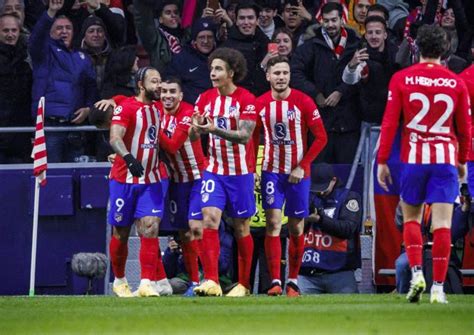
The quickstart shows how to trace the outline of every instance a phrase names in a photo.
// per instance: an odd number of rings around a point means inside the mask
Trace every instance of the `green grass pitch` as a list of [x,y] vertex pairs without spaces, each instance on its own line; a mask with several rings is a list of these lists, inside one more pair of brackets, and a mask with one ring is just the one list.
[[474,334],[474,295],[449,296],[450,303],[446,305],[429,305],[429,296],[425,294],[420,304],[408,304],[403,296],[390,294],[382,295],[326,295],[295,298],[261,296],[236,299],[226,298],[192,298],[170,297],[120,299],[113,297],[60,297],[56,296],[22,297],[0,297],[0,334],[265,334],[436,334],[451,335]]

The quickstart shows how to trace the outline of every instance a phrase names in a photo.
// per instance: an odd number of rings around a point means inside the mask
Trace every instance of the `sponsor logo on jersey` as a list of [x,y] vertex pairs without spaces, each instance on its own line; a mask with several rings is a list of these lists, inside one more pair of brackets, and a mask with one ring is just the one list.
[[315,120],[320,118],[320,114],[318,109],[315,109],[313,112],[312,120]]

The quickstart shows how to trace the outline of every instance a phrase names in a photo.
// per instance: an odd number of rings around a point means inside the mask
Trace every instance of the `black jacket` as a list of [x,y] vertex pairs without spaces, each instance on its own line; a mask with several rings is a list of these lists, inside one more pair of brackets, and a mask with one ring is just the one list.
[[15,47],[0,42],[0,82],[2,83],[0,86],[0,126],[22,126],[31,125],[32,121],[30,112],[31,100],[32,72],[30,65],[27,61],[27,45],[20,40]]
[[369,69],[369,73],[367,79],[362,79],[357,85],[359,92],[361,116],[362,121],[373,123],[381,124],[384,112],[388,94],[388,88],[389,82],[395,70],[395,56],[398,48],[387,40],[387,44],[383,52],[372,49],[368,46],[369,59],[367,63]]
[[[30,126],[34,124],[30,112],[31,102],[32,71],[27,59],[27,50],[26,41],[20,39],[15,47],[0,42],[0,127],[15,126]],[[15,134],[0,134],[0,157],[5,155],[10,158],[17,157],[21,159],[18,162],[26,162],[29,153],[31,153],[31,146],[29,139],[31,134],[27,133]],[[8,162],[8,158],[6,162],[0,161],[0,164]]]
[[247,36],[242,34],[235,25],[229,29],[228,39],[223,43],[222,47],[227,47],[235,49],[241,52],[244,56],[247,62],[247,75],[242,82],[238,83],[256,96],[258,96],[269,90],[269,85],[266,79],[264,71],[261,69],[260,64],[267,52],[267,45],[269,41],[268,37],[257,27],[255,35],[251,36]]
[[184,101],[194,105],[198,96],[208,89],[212,87],[209,71],[208,62],[208,56],[201,53],[192,47],[190,46],[185,46],[180,53],[173,56],[170,64],[165,68],[164,73],[165,77],[171,76],[179,78],[182,83],[182,88],[184,95]]
[[359,39],[353,30],[347,29],[348,35],[346,45],[344,51],[338,60],[333,51],[327,44],[322,35],[321,26],[315,30],[315,36],[296,49],[291,58],[291,67],[292,73],[291,82],[291,86],[302,91],[310,96],[315,100],[317,94],[321,93],[326,97],[336,90],[342,93],[342,97],[339,103],[336,107],[332,107],[320,108],[325,127],[328,132],[349,132],[359,130],[360,125],[357,90],[353,87],[342,82],[342,74],[345,67],[352,57],[359,44]]

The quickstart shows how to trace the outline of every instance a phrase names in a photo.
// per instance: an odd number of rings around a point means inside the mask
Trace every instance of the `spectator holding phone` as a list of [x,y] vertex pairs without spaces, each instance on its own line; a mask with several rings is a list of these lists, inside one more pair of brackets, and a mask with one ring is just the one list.
[[303,43],[302,38],[300,38],[303,34],[309,25],[316,22],[315,18],[312,17],[303,5],[301,0],[285,0],[283,5],[282,16],[285,26],[288,30],[292,32],[293,36],[293,44],[295,47]]
[[269,39],[258,26],[258,19],[260,12],[260,7],[252,1],[242,1],[237,5],[236,12],[237,17],[235,25],[230,28],[227,41],[223,43],[222,47],[227,47],[235,49],[241,52],[244,56],[246,60],[248,69],[247,74],[241,84],[245,88],[257,96],[268,90],[268,84],[265,78],[265,74],[261,63],[268,51],[267,46]]

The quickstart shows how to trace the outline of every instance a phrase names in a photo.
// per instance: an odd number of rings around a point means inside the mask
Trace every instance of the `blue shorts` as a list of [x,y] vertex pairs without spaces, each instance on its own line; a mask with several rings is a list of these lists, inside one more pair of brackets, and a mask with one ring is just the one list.
[[474,195],[474,161],[470,161],[468,162],[467,163],[467,180],[469,192],[471,196]]
[[256,206],[254,192],[254,178],[253,174],[249,174],[234,176],[219,175],[205,171],[203,177],[201,184],[201,207],[216,207],[223,211],[227,210],[230,217],[235,218],[248,218],[253,216],[256,212]]
[[454,203],[455,200],[459,193],[458,174],[456,167],[449,164],[403,164],[400,183],[401,193],[401,197],[405,203],[416,206],[425,203],[429,204],[436,203]]
[[284,214],[289,217],[299,218],[303,218],[309,215],[309,205],[310,179],[309,177],[302,179],[300,183],[295,184],[288,181],[289,175],[285,174],[266,172],[262,172],[261,186],[262,200],[262,205],[263,209],[282,209],[284,202],[285,206]]
[[128,226],[133,224],[135,219],[149,216],[163,218],[163,197],[161,182],[149,184],[133,184],[121,183],[111,179],[109,183],[110,205],[110,209],[108,219],[108,223],[115,226]]
[[200,196],[201,180],[200,179],[189,182],[179,183],[170,182],[169,193],[169,200],[170,223],[172,228],[185,230],[189,229],[189,220],[202,220],[202,217]]

